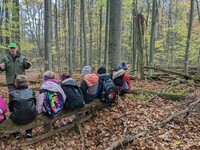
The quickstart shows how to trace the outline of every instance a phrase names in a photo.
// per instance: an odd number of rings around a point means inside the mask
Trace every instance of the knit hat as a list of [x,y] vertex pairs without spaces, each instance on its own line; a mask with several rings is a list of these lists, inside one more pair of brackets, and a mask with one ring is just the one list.
[[122,63],[122,68],[126,68],[127,67],[126,63]]
[[91,66],[84,66],[82,69],[81,74],[84,76],[88,74],[91,74],[91,70],[92,70]]
[[114,72],[113,77],[113,79],[117,79],[116,78],[124,75],[125,73],[126,72],[122,69],[121,69],[116,72]]
[[24,75],[18,75],[15,80],[15,85],[18,87],[23,87],[26,86],[24,87],[28,86],[28,78]]
[[97,73],[101,75],[101,74],[105,74],[106,72],[106,67],[105,66],[101,66],[100,68],[99,66]]
[[61,79],[62,81],[66,79],[71,77],[71,75],[64,73],[63,75],[62,73]]

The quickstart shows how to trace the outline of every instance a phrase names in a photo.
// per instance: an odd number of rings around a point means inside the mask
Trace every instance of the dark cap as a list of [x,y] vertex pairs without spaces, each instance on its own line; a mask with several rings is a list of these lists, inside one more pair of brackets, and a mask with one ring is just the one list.
[[106,67],[105,66],[101,66],[100,68],[99,66],[97,73],[100,74],[105,74],[106,72]]

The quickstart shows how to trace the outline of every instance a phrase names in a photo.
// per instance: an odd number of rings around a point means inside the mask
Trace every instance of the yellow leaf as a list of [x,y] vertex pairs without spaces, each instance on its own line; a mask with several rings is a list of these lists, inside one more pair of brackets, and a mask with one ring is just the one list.
[[182,141],[178,140],[174,141],[171,145],[173,146],[171,147],[176,147],[182,143]]

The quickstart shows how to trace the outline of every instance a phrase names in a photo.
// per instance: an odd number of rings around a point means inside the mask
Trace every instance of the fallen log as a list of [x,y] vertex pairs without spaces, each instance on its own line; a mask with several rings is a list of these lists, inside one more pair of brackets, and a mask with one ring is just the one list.
[[0,135],[11,134],[17,132],[21,132],[28,129],[33,128],[40,127],[44,125],[51,125],[58,120],[61,120],[62,118],[66,118],[71,116],[75,114],[81,113],[92,110],[93,111],[97,110],[107,105],[103,103],[98,99],[96,99],[91,103],[89,104],[84,106],[83,108],[72,111],[64,111],[58,116],[52,119],[48,118],[48,116],[43,114],[37,115],[37,117],[31,122],[27,124],[21,125],[16,124],[10,119],[3,121],[0,125]]
[[199,81],[200,83],[200,76],[196,75],[191,75],[180,72],[173,71],[168,69],[164,69],[156,67],[153,67],[148,66],[144,67],[144,68],[157,70],[169,73],[173,74],[178,75],[188,80],[189,79],[193,80],[198,83]]
[[159,94],[159,91],[148,90],[144,89],[131,89],[131,93],[136,94],[151,94],[161,97],[161,98],[165,98],[173,100],[181,100],[186,98],[187,94],[174,93],[160,92]]
[[110,146],[107,148],[105,149],[107,150],[111,150],[118,149],[123,145],[127,144],[129,142],[134,141],[134,140],[147,134],[150,133],[154,132],[156,129],[164,127],[164,126],[174,118],[181,114],[186,113],[191,111],[194,106],[200,102],[200,99],[198,99],[198,100],[192,103],[191,103],[189,107],[176,113],[171,115],[159,123],[154,127],[153,128],[149,128],[136,134],[132,135],[128,135],[125,137],[115,142]]
[[66,125],[52,131],[50,131],[46,133],[39,136],[33,137],[35,138],[30,139],[20,145],[22,146],[26,146],[36,143],[49,137],[55,134],[68,129],[72,129],[76,124],[80,124],[90,119],[93,115],[94,114],[88,114],[90,115],[86,116],[83,118],[79,120],[78,120]]

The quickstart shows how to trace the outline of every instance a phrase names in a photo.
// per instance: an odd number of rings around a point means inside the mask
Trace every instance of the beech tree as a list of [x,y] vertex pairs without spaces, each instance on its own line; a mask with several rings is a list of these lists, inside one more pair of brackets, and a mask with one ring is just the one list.
[[120,66],[121,56],[121,26],[122,8],[122,0],[110,0],[110,18],[109,35],[109,59],[108,57],[109,66],[112,68],[116,68],[114,67]]
[[51,41],[52,37],[52,0],[44,0],[45,16],[45,22],[44,27],[45,25],[44,32],[45,41],[44,43],[45,47],[44,45],[45,55],[45,70],[52,70],[52,53],[51,49],[52,45],[52,39]]

